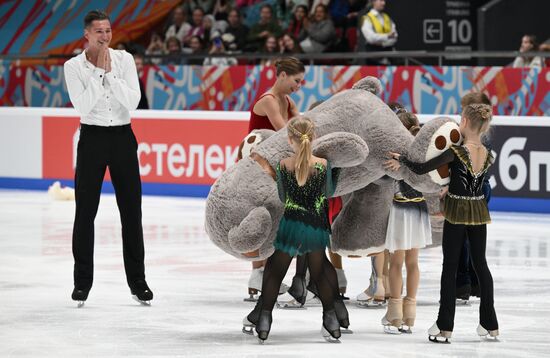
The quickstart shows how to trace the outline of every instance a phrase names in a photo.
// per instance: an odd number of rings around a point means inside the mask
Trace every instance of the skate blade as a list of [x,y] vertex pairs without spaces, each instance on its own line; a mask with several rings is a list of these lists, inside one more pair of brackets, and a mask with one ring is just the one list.
[[132,298],[137,302],[144,306],[151,306],[151,305],[150,301],[148,301],[140,300],[136,295],[132,295]]
[[400,335],[402,332],[400,326],[399,328],[394,326],[388,325],[384,325],[384,333],[394,335]]
[[479,336],[481,341],[490,342],[499,342],[498,336],[494,336],[486,335],[484,336]]
[[77,308],[81,308],[85,305],[85,301],[77,301]]
[[402,333],[407,334],[412,334],[412,332],[411,327],[404,325],[398,330]]
[[277,307],[280,309],[299,310],[306,310],[307,308],[300,304],[284,303],[277,303]]
[[254,326],[243,326],[242,331],[242,333],[252,336],[254,336]]
[[264,345],[265,341],[265,340],[260,339],[262,338],[258,338],[258,341],[260,345]]
[[249,294],[251,295],[247,298],[244,298],[243,301],[246,302],[257,302],[259,296],[254,294]]
[[429,341],[436,343],[446,344],[450,344],[449,338],[444,337],[440,336],[435,336],[429,335]]
[[340,328],[341,334],[352,334],[354,333],[353,330],[352,330],[348,328],[341,328],[343,327]]
[[341,342],[338,338],[334,338],[328,331],[328,330],[323,326],[321,330],[321,334],[325,340],[326,341],[329,343],[341,343]]
[[386,301],[372,300],[368,300],[364,301],[357,301],[357,303],[358,307],[367,308],[378,308],[383,307],[386,303]]

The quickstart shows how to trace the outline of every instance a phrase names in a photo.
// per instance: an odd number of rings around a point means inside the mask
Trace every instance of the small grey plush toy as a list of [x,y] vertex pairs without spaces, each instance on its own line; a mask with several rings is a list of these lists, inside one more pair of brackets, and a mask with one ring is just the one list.
[[[439,172],[434,171],[424,175],[416,175],[405,167],[396,172],[388,172],[383,166],[390,151],[405,154],[412,160],[422,162],[441,153],[454,143],[455,136],[451,135],[452,128],[458,132],[458,126],[450,118],[438,118],[426,123],[415,138],[408,132],[388,106],[373,94],[360,88],[340,92],[304,115],[312,119],[316,127],[316,138],[313,142],[313,151],[315,155],[326,158],[333,167],[340,169],[334,196],[341,196],[360,190],[373,183],[382,185],[380,190],[385,194],[394,187],[385,183],[384,176],[388,175],[395,179],[403,179],[417,190],[425,192],[437,192],[443,183],[444,168]],[[283,128],[258,144],[253,150],[250,157],[245,157],[224,172],[213,185],[206,201],[206,216],[205,229],[211,240],[224,251],[238,258],[249,260],[265,259],[273,253],[273,243],[284,208],[279,199],[273,170],[280,160],[291,155],[287,131]],[[348,230],[342,228],[337,231],[338,240],[332,242],[336,249],[346,255],[356,253],[362,256],[379,243],[359,239],[359,246],[345,246],[346,241],[357,239],[365,220],[377,220],[375,207],[365,208],[359,203],[347,205],[337,220],[348,226]]]

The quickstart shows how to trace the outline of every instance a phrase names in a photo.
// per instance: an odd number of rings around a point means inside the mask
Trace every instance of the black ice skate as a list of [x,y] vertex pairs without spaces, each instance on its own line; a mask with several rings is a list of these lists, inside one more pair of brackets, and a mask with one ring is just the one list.
[[428,331],[430,341],[436,343],[443,343],[450,344],[450,340],[452,333],[452,331],[443,331],[438,328],[437,323],[437,322],[432,325]]
[[340,327],[340,323],[338,320],[335,309],[327,311],[323,311],[323,321],[321,333],[323,337],[327,342],[334,343],[340,343],[339,339],[341,335]]
[[280,296],[277,300],[277,307],[285,309],[289,308],[294,309],[303,308],[304,304],[306,303],[306,299],[308,295],[305,277],[299,276],[294,276],[290,287],[287,292]]
[[82,307],[87,299],[90,289],[91,288],[83,288],[75,287],[73,291],[71,296],[72,300],[77,301],[77,306],[78,308]]
[[246,334],[253,335],[254,333],[254,329],[257,324],[259,319],[262,306],[262,296],[260,296],[257,301],[256,305],[252,311],[243,319],[243,325],[242,332]]
[[349,315],[346,307],[345,304],[342,299],[338,298],[337,298],[334,303],[335,312],[341,328],[341,333],[344,334],[351,334],[354,332],[348,328],[350,324],[349,319]]
[[263,344],[267,338],[268,338],[272,322],[272,312],[267,310],[261,310],[259,318],[256,326],[255,329],[258,335],[259,341],[259,343]]
[[145,280],[137,280],[131,288],[132,298],[143,305],[149,306],[150,302],[153,298],[153,293],[148,286]]

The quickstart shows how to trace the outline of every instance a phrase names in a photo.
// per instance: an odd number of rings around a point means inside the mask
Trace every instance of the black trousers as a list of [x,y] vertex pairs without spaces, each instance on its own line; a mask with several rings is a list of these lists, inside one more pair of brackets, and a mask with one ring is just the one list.
[[481,295],[480,300],[480,319],[479,323],[487,330],[493,330],[498,329],[498,324],[495,310],[494,309],[493,280],[485,258],[486,246],[486,225],[454,225],[445,220],[443,232],[443,268],[441,278],[440,301],[439,316],[438,314],[437,324],[440,330],[448,331],[452,331],[454,326],[454,321],[456,301],[456,277],[459,260],[464,241],[468,237],[470,245],[470,254],[474,268],[479,280],[480,291]]
[[478,280],[470,258],[470,246],[468,238],[466,237],[462,248],[458,267],[456,283],[457,288],[465,285],[478,286]]
[[80,138],[78,143],[75,182],[76,210],[73,231],[74,280],[75,287],[82,288],[91,288],[93,280],[94,229],[94,223],[99,203],[102,184],[106,169],[108,166],[114,188],[122,225],[122,234],[124,263],[128,284],[132,288],[135,281],[145,278],[144,269],[144,250],[141,205],[141,184],[137,152],[137,142],[130,125],[111,127],[92,126],[82,124],[80,130]]

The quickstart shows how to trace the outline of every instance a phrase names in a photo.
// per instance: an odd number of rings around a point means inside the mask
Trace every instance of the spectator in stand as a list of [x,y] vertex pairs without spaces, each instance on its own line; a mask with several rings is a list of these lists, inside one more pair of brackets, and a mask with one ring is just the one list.
[[330,0],[328,7],[330,16],[333,21],[335,27],[344,29],[347,28],[347,16],[349,12],[350,5],[348,0]]
[[328,14],[328,9],[326,5],[320,4],[315,8],[315,14],[312,20],[306,22],[305,28],[307,35],[306,39],[299,43],[304,53],[319,53],[323,52],[331,46],[336,39],[336,31],[333,23]]
[[[192,55],[204,55],[204,43],[202,38],[198,36],[193,36],[189,41],[189,45],[190,51],[185,52]],[[189,59],[187,60],[187,64],[192,65],[202,65],[205,59],[201,58],[196,58],[194,59]]]
[[[145,54],[149,56],[160,55],[164,55],[166,52],[166,48],[164,43],[160,35],[156,33],[152,33],[151,40],[149,45],[145,52]],[[162,58],[158,57],[160,58],[155,58],[151,59],[151,62],[155,64],[160,64],[163,62]]]
[[[548,52],[550,52],[550,39],[547,40],[539,46],[539,51]],[[545,67],[550,67],[550,57],[546,57],[545,60]]]
[[[544,61],[542,57],[538,56],[531,57],[523,56],[519,56],[515,58],[512,67],[517,68],[527,67],[534,68],[540,68],[544,67]],[[538,43],[535,35],[523,35],[521,45],[519,50],[521,54],[522,53],[536,51],[539,49]]]
[[290,21],[289,27],[288,27],[286,32],[295,38],[299,42],[303,41],[307,36],[304,23],[307,21],[308,8],[304,5],[297,5],[294,10],[293,17]]
[[285,54],[290,54],[303,53],[303,51],[300,46],[297,42],[295,38],[291,35],[287,33],[288,34],[284,34],[279,40],[279,43],[280,53]]
[[310,8],[310,13],[308,17],[310,18],[315,16],[315,10],[318,5],[323,5],[328,6],[330,2],[330,0],[310,0],[309,3],[310,5],[309,10]]
[[228,21],[228,15],[232,8],[230,0],[216,0],[213,11],[212,13],[217,21],[223,20],[224,21]]
[[203,16],[203,30],[204,28],[203,36],[201,36],[204,42],[205,43],[210,42],[209,41],[214,30],[215,23],[215,19],[213,15],[208,15]]
[[146,94],[145,87],[143,83],[144,71],[144,57],[140,54],[134,54],[133,56],[138,76],[139,85],[141,96],[140,101],[136,109],[149,109],[149,105],[148,100]]
[[170,24],[165,34],[165,38],[167,39],[171,37],[177,37],[181,44],[191,29],[191,25],[186,21],[187,15],[182,7],[176,7],[173,11],[172,15],[172,19]]
[[194,10],[198,8],[202,10],[204,15],[205,14],[211,14],[213,11],[215,3],[215,0],[184,0],[182,5],[184,9],[187,14],[191,14],[195,11]]
[[166,54],[167,56],[163,58],[162,65],[174,65],[185,64],[181,44],[177,37],[171,37],[166,40],[166,47],[167,51]]
[[349,0],[349,11],[347,15],[348,21],[348,27],[357,27],[357,21],[359,14],[362,10],[366,8],[366,0]]
[[184,45],[190,47],[190,41],[192,37],[197,36],[203,40],[205,31],[203,23],[204,15],[204,11],[199,6],[193,10],[192,21],[192,28],[184,39]]
[[359,12],[364,8],[365,8],[366,2],[365,0],[331,0],[328,6],[330,15],[336,28],[342,28],[342,33],[345,33],[346,29],[352,27],[357,27],[357,17]]
[[[208,57],[204,60],[203,65],[208,66],[229,66],[237,64],[237,60],[232,57]],[[222,39],[220,33],[216,32],[213,37],[211,46],[209,52],[210,55],[217,55],[226,53],[225,46]]]
[[[364,52],[389,51],[393,50],[398,37],[395,23],[391,19],[388,14],[384,13],[385,4],[385,0],[369,0],[367,7],[368,12],[359,19],[358,39],[357,52]],[[389,65],[390,61],[386,58],[377,59],[361,60],[359,64],[380,65]]]
[[[265,54],[275,54],[280,53],[280,49],[279,49],[277,37],[273,35],[269,35],[266,39],[264,45],[261,50],[260,53]],[[262,59],[259,65],[270,66],[271,66],[276,59],[275,57],[271,58]]]
[[260,20],[250,29],[247,40],[248,43],[247,50],[254,51],[261,48],[262,44],[266,44],[266,39],[270,36],[274,36],[277,38],[282,35],[283,32],[273,15],[273,8],[269,5],[262,5],[260,12]]
[[238,10],[234,9],[229,12],[228,17],[228,26],[225,32],[222,36],[223,41],[227,44],[226,49],[232,51],[243,51],[246,45],[246,41],[248,34],[249,30],[246,26],[242,24],[242,20]]

